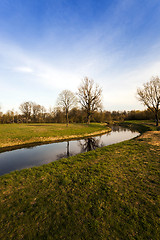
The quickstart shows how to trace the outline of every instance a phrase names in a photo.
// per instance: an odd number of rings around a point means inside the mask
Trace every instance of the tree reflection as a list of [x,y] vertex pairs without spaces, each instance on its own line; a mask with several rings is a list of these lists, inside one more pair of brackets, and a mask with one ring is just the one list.
[[113,125],[112,127],[112,131],[115,132],[119,132],[125,129],[123,128],[122,127],[117,125]]
[[70,143],[71,142],[67,141],[66,152],[62,153],[57,155],[57,159],[66,158],[73,155],[71,151],[70,153],[69,145]]
[[136,131],[134,129],[127,127],[122,127],[117,125],[113,125],[112,128],[112,132],[131,132],[135,133]]
[[79,141],[79,144],[81,148],[81,152],[87,152],[93,150],[97,149],[95,148],[103,147],[103,143],[100,143],[100,138],[102,137],[97,137],[99,138],[90,138],[82,140]]

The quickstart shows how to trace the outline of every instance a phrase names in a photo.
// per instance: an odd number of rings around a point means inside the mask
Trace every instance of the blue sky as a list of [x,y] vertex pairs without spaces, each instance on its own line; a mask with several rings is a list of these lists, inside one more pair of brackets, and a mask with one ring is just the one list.
[[45,106],[47,109],[55,106],[58,95],[62,90],[67,89],[76,92],[78,87],[85,76],[91,78],[103,88],[103,105],[105,110],[120,110],[145,109],[137,100],[135,96],[137,87],[141,87],[143,83],[149,81],[152,76],[160,75],[160,0],[66,0],[0,0],[0,78],[1,94],[0,100],[1,110],[4,112],[9,109],[18,110],[20,104],[25,101],[32,101]]

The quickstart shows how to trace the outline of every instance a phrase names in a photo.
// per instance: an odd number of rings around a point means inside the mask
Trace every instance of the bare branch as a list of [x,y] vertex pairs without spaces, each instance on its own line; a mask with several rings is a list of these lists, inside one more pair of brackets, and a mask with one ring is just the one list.
[[87,78],[89,77],[85,77],[82,81],[82,83],[78,89],[78,93],[77,94],[79,98],[79,102],[84,109],[85,109],[87,113],[87,119],[89,124],[90,122],[90,117],[94,111],[100,109],[102,106],[102,102],[101,98],[102,94],[102,90],[97,84],[94,88],[94,81],[89,79]]
[[144,104],[146,106],[153,112],[154,112],[156,121],[156,125],[158,126],[158,113],[160,102],[160,80],[158,76],[151,78],[150,82],[148,82],[144,84],[142,89],[138,88],[137,90],[137,94],[138,100]]
[[69,90],[63,90],[59,95],[57,101],[57,105],[63,109],[66,113],[66,120],[68,126],[68,114],[70,109],[76,106],[77,102],[77,98],[75,97],[74,93]]

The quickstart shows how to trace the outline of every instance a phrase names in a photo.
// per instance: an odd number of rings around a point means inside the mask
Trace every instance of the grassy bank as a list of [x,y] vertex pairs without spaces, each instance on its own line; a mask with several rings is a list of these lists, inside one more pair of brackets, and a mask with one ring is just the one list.
[[57,239],[89,240],[106,239],[151,239],[155,240],[160,239],[159,218],[160,197],[159,178],[160,142],[160,136],[159,132],[151,132],[149,137],[144,134],[140,138],[109,146],[90,152],[65,159],[39,167],[14,172],[0,177],[0,239]]
[[139,120],[134,120],[130,121],[126,121],[119,124],[118,122],[118,125],[121,125],[125,127],[129,127],[130,129],[134,129],[140,131],[138,132],[143,133],[147,131],[156,131],[160,130],[160,126],[158,127],[156,126],[154,121],[146,120],[141,121]]
[[93,123],[89,125],[87,124],[71,124],[67,127],[66,128],[66,124],[0,124],[0,152],[7,150],[23,147],[26,145],[29,146],[46,143],[50,143],[52,142],[66,140],[66,139],[81,138],[86,136],[90,136],[99,134],[104,133],[111,130],[105,124],[101,124]]

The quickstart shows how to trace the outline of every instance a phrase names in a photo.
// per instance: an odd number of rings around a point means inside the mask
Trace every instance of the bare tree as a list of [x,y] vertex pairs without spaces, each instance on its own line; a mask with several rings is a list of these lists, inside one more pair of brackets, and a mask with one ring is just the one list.
[[46,110],[44,106],[41,106],[40,109],[40,118],[41,122],[45,122],[46,112]]
[[143,85],[143,89],[138,88],[137,91],[138,100],[144,104],[146,106],[153,112],[155,116],[156,126],[158,126],[159,119],[158,114],[160,102],[160,80],[158,76],[150,78],[152,80],[144,84]]
[[41,105],[34,103],[32,104],[33,118],[34,122],[38,121],[39,119],[38,118],[41,111]]
[[59,95],[57,101],[58,106],[62,108],[63,108],[63,110],[65,111],[66,119],[66,123],[68,127],[69,120],[68,116],[69,112],[70,109],[76,106],[77,102],[77,100],[74,94],[74,93],[69,90],[63,90]]
[[87,119],[88,125],[90,122],[90,118],[94,111],[100,109],[102,106],[102,99],[101,101],[102,94],[102,90],[97,84],[95,85],[94,81],[89,79],[86,76],[83,81],[82,79],[82,83],[78,89],[78,93],[77,94],[79,98],[79,102],[81,105],[84,110],[85,108],[85,110],[87,114]]
[[24,115],[26,119],[27,124],[30,117],[31,117],[32,105],[34,103],[30,102],[25,102],[21,104],[19,108],[20,108],[21,111]]

